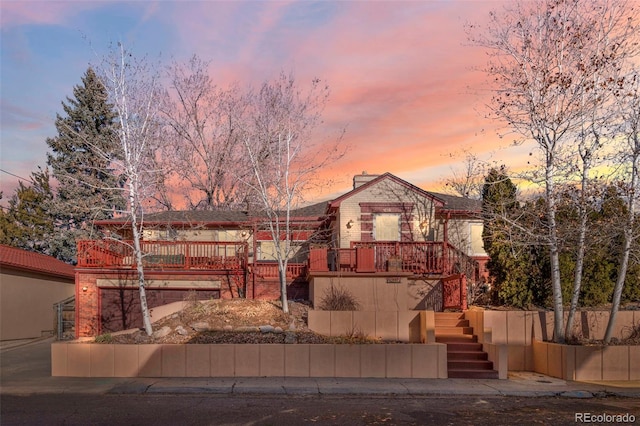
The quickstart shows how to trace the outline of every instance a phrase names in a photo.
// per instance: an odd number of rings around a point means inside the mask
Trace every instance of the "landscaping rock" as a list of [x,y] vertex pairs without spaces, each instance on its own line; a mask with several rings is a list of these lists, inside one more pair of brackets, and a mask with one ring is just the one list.
[[283,329],[280,327],[275,327],[273,331],[275,333],[279,334],[283,333]]
[[259,328],[260,332],[265,333],[270,333],[275,331],[274,327],[270,325],[262,325],[264,326],[259,326]]
[[201,332],[210,330],[210,326],[209,323],[205,322],[197,322],[190,324],[191,325],[189,326],[197,332]]
[[179,325],[175,330],[177,334],[184,336],[189,334],[188,330],[186,330],[183,326]]
[[172,330],[169,326],[164,326],[158,330],[154,332],[153,332],[152,336],[154,339],[158,339],[163,338],[170,334]]
[[142,344],[149,343],[152,339],[144,333],[143,332],[139,332],[134,334],[133,339],[136,344]]

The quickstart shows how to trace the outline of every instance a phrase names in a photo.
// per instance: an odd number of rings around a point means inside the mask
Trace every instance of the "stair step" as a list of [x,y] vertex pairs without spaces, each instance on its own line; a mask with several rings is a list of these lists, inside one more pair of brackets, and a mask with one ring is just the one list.
[[478,370],[458,369],[448,370],[448,378],[455,378],[478,379],[499,379],[497,370]]
[[436,320],[441,319],[464,319],[464,313],[462,312],[435,312],[435,318]]
[[463,351],[447,351],[447,360],[488,360],[488,354],[480,350],[465,350]]
[[[447,344],[447,352],[469,352],[471,351],[482,352],[482,344],[475,342],[451,342]],[[438,343],[444,343],[443,341]]]
[[493,362],[486,360],[447,360],[448,370],[462,370],[460,369],[469,370],[493,370]]
[[451,327],[447,326],[448,327],[436,327],[435,332],[436,336],[439,335],[473,335],[473,327],[454,327],[456,326]]
[[449,319],[445,318],[441,319],[437,318],[435,320],[435,326],[436,328],[441,327],[469,327],[469,321],[464,319],[455,318]]
[[477,336],[470,334],[446,335],[442,335],[436,334],[436,342],[441,343],[477,343]]

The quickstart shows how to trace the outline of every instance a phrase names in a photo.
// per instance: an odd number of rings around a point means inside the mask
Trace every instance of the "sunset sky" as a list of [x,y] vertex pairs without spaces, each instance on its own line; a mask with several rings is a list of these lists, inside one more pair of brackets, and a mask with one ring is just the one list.
[[489,97],[483,74],[473,69],[484,65],[485,55],[481,49],[467,45],[463,24],[484,21],[490,10],[502,7],[499,1],[432,1],[320,2],[170,1],[101,2],[97,1],[5,1],[0,2],[1,44],[1,142],[0,179],[6,203],[18,181],[14,174],[27,179],[33,170],[46,164],[46,138],[56,136],[54,124],[56,113],[62,113],[61,104],[80,81],[89,64],[97,64],[111,42],[122,41],[136,53],[153,59],[185,61],[194,54],[211,62],[211,76],[221,86],[234,82],[257,86],[264,80],[276,77],[282,70],[293,73],[302,85],[316,77],[328,82],[332,94],[324,115],[327,135],[335,134],[336,129],[345,128],[344,142],[351,146],[348,155],[330,173],[340,181],[320,198],[349,189],[352,176],[365,170],[371,174],[390,172],[425,189],[441,190],[441,182],[461,166],[465,151],[476,152],[481,159],[514,165],[527,160],[522,148],[509,148],[509,139],[497,137],[496,123],[483,118],[483,108]]

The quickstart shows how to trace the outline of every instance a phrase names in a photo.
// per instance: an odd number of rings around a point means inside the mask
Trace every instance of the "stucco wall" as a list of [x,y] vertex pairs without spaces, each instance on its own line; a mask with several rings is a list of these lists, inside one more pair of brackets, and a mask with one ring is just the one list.
[[438,286],[439,280],[418,280],[410,279],[406,276],[400,276],[389,273],[379,273],[375,274],[346,274],[339,276],[315,276],[310,278],[309,287],[309,298],[316,310],[332,285],[337,288],[347,290],[355,299],[359,305],[358,309],[364,311],[398,311],[434,309],[434,304],[441,306],[442,298],[441,290]]
[[177,344],[123,345],[68,343],[54,343],[51,350],[52,376],[83,377],[377,377],[400,378],[447,378],[446,345],[437,343],[392,345],[380,344],[365,345],[297,344],[261,344],[181,345]]
[[0,276],[0,340],[8,340],[40,337],[52,333],[54,328],[54,304],[74,295],[74,283],[72,279],[68,280],[30,273],[3,267]]
[[[553,329],[554,313],[549,311],[495,311],[475,309],[465,310],[465,317],[470,323],[478,337],[478,342],[508,345],[509,370],[516,371],[534,371],[534,357],[533,344],[535,340],[543,341],[553,339]],[[575,333],[590,339],[602,339],[608,322],[609,311],[583,311],[576,314]],[[640,311],[619,311],[613,337],[620,338],[627,337],[631,331],[634,324],[640,324]]]

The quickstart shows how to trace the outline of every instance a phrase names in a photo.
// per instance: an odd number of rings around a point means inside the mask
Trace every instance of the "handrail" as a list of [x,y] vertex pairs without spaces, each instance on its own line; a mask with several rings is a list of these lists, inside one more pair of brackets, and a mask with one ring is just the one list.
[[[275,279],[279,278],[279,267],[277,262],[256,262],[253,267],[256,275],[262,278]],[[287,263],[287,279],[294,279],[306,276],[307,265],[303,263]]]
[[351,242],[351,249],[355,249],[363,247],[373,247],[375,259],[374,262],[376,272],[386,271],[395,266],[403,272],[411,272],[417,274],[434,274],[443,273],[445,269],[444,258],[445,246],[443,242],[417,242],[409,241],[405,242],[385,241],[376,241],[372,242]]
[[[163,269],[167,268],[180,269],[202,269],[225,270],[243,269],[248,264],[248,242],[196,242],[174,241],[141,241],[141,247],[143,254],[143,266],[152,269]],[[110,240],[82,240],[77,243],[78,267],[93,268],[118,268],[131,269],[136,267],[136,260],[134,254],[132,241]]]

